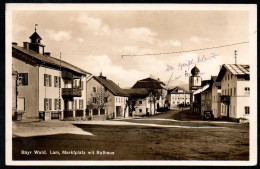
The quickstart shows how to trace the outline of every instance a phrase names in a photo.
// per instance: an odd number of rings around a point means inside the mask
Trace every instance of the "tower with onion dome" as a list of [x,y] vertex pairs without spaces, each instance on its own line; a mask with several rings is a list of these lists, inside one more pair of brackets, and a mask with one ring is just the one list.
[[191,74],[193,75],[189,77],[189,88],[191,92],[193,92],[201,87],[202,78],[199,76],[200,71],[196,65],[191,69]]

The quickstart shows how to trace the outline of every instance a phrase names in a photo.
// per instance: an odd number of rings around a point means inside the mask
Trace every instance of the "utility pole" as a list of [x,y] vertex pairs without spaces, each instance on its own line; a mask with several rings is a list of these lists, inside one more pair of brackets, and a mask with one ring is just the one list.
[[237,50],[234,51],[235,59],[235,64],[237,64]]

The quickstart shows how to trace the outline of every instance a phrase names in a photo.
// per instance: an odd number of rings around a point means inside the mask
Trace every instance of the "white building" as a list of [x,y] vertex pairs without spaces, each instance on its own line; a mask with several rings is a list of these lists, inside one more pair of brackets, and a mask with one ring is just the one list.
[[84,117],[86,108],[86,77],[89,73],[71,64],[53,57],[48,52],[44,52],[45,45],[41,44],[42,37],[41,39],[36,30],[30,38],[31,42],[24,42],[23,47],[18,46],[17,43],[13,43],[12,48],[12,59],[13,69],[18,73],[16,78],[13,83],[18,95],[13,99],[13,108],[17,110],[13,110],[13,116],[21,115],[25,118],[31,118],[35,119],[42,118],[46,120],[49,119],[61,119],[69,117]]
[[216,82],[221,82],[221,116],[236,120],[240,118],[242,118],[249,119],[250,109],[249,96],[250,98],[250,88],[249,84],[250,76],[250,66],[248,65],[236,64],[223,64],[217,78]]
[[99,75],[101,76],[93,76],[88,80],[87,85],[87,96],[88,112],[88,116],[99,116],[103,115],[105,119],[106,118],[111,118],[128,117],[129,115],[127,104],[128,99],[128,95],[117,85],[111,80],[107,79],[105,76]]
[[168,90],[168,94],[167,99],[170,105],[169,104],[170,108],[171,109],[178,108],[179,105],[190,105],[191,101],[190,99],[191,97],[191,93],[190,93],[183,88],[182,88],[178,86],[177,86],[172,89]]

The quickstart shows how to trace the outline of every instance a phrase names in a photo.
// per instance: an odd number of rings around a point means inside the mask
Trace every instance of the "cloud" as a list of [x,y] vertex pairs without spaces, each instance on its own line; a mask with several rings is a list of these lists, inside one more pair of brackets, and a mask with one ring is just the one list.
[[168,46],[173,46],[178,47],[176,46],[181,46],[181,42],[177,40],[172,40],[162,41],[158,40],[158,44],[163,47]]
[[181,44],[181,42],[177,40],[170,40],[169,43],[173,46],[180,46]]
[[26,28],[24,26],[17,24],[13,24],[13,27],[12,28],[15,33],[18,33],[26,31]]
[[133,83],[140,79],[144,77],[146,75],[142,72],[137,70],[131,69],[127,70],[125,69],[121,66],[113,64],[113,63],[109,56],[107,55],[89,55],[85,57],[84,58],[84,67],[85,67],[89,70],[91,70],[91,73],[94,75],[99,75],[102,69],[102,73],[105,77],[106,75],[108,79],[113,80],[116,84],[120,83],[120,86],[123,87],[130,87],[134,84],[131,83]]
[[81,43],[83,43],[85,40],[82,38],[77,38],[77,41]]
[[84,29],[88,28],[87,29],[92,31],[95,35],[101,35],[99,36],[106,35],[110,35],[110,29],[108,25],[102,23],[102,20],[99,18],[90,17],[89,15],[85,14],[81,14],[77,17],[76,21],[83,24],[82,28]]
[[151,44],[152,44],[156,41],[155,37],[157,36],[157,33],[152,31],[148,28],[144,27],[138,27],[140,28],[135,28],[125,29],[125,31],[124,31],[127,36],[131,39],[137,41],[147,42]]
[[64,40],[70,40],[71,38],[71,31],[55,31],[52,29],[47,29],[45,30],[47,35],[48,35],[51,40],[59,41]]
[[190,41],[196,43],[201,43],[203,41],[210,41],[210,39],[206,38],[204,38],[196,36],[192,36],[191,38],[190,36]]

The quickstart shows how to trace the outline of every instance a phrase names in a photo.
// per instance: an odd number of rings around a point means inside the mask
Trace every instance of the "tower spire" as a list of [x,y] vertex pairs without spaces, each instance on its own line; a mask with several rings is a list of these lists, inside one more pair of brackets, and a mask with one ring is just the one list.
[[36,26],[38,26],[38,24],[35,24],[35,33],[37,29],[36,30]]

